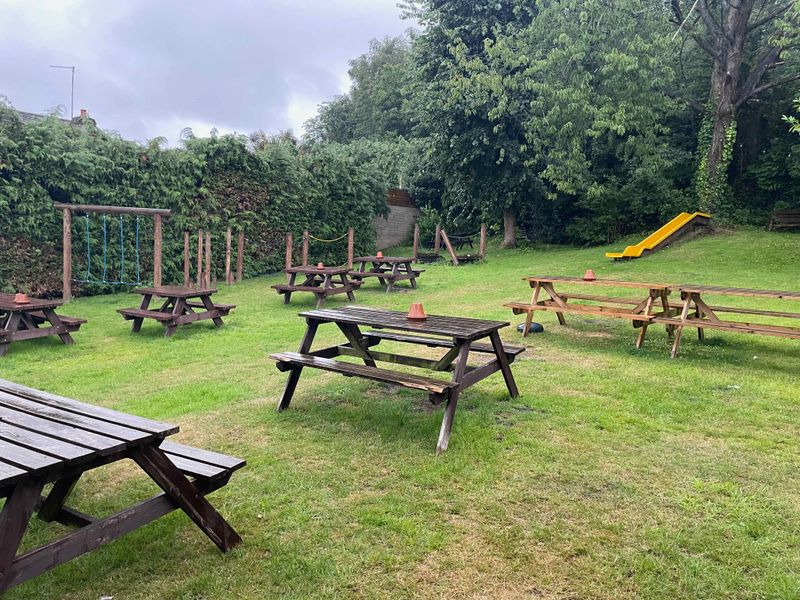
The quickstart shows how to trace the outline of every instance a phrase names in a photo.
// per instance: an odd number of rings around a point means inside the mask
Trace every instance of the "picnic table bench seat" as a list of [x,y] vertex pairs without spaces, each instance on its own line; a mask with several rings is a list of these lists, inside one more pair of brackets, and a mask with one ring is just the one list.
[[[379,331],[366,331],[363,335],[368,340],[381,340],[401,342],[423,345],[430,347],[452,348],[454,345],[451,340],[391,332]],[[511,359],[526,351],[525,347],[503,344],[503,348],[506,355]],[[495,351],[491,344],[481,343],[472,343],[470,349],[475,352],[493,354]]]
[[[214,308],[219,310],[221,316],[227,316],[230,311],[236,308],[236,304],[224,304],[214,303]],[[187,307],[206,310],[205,306],[202,302],[196,301],[187,301],[186,304]]]
[[[391,277],[391,270],[371,271],[361,271],[353,270],[348,272],[348,275],[352,277],[376,277],[385,279]],[[412,272],[415,278],[419,276],[426,271],[425,269],[412,269],[411,274]],[[362,282],[358,282],[359,286]]]
[[282,352],[273,354],[271,356],[277,363],[278,369],[282,371],[288,371],[295,365],[339,373],[348,376],[356,376],[376,381],[393,384],[412,389],[426,391],[435,399],[436,405],[449,397],[450,391],[458,385],[457,383],[371,366],[349,363],[298,352]]
[[758,334],[762,335],[800,339],[800,328],[787,326],[747,323],[748,322],[725,321],[716,322],[706,319],[702,319],[688,318],[684,320],[677,318],[659,318],[657,322],[678,327],[688,326],[703,329],[705,328],[730,331],[741,333]]
[[128,320],[148,318],[164,322],[172,320],[174,317],[171,313],[152,309],[130,308],[123,308],[116,311]]
[[348,287],[349,285],[350,290],[346,287],[324,288],[320,286],[306,285],[280,284],[275,284],[270,286],[281,294],[296,292],[305,292],[317,294],[331,295],[335,294],[346,293],[353,288],[356,288],[361,285],[361,282],[349,282]]
[[638,322],[643,321],[653,321],[656,316],[639,313],[634,313],[626,310],[603,306],[590,306],[586,305],[570,304],[568,308],[563,307],[549,301],[541,301],[534,305],[522,302],[509,302],[504,304],[505,307],[511,308],[514,314],[522,314],[535,311],[569,312],[594,316],[604,316],[630,320]]

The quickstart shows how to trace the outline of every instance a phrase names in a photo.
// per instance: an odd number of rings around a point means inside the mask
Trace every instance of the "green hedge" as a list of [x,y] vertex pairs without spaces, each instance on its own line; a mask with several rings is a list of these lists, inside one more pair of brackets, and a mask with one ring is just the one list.
[[[0,106],[0,290],[25,290],[38,295],[58,295],[61,290],[61,213],[53,209],[53,202],[169,208],[174,215],[164,221],[164,282],[182,281],[184,231],[191,231],[193,266],[196,259],[196,230],[212,231],[214,274],[223,277],[225,229],[246,232],[245,272],[248,277],[282,269],[284,257],[284,234],[290,230],[298,241],[306,227],[319,238],[336,238],[352,226],[356,230],[356,252],[366,252],[374,247],[373,215],[385,210],[385,186],[378,171],[368,165],[358,163],[345,153],[322,147],[303,149],[288,137],[249,139],[244,136],[187,137],[179,148],[163,148],[158,140],[142,146],[98,129],[88,122],[78,128],[53,117],[25,125],[11,108]],[[106,217],[106,253],[107,279],[117,279],[123,246],[126,259],[126,281],[135,279],[135,217],[123,217],[124,236],[119,237],[119,217]],[[77,213],[73,220],[73,273],[76,279],[85,278],[87,267],[86,216]],[[101,278],[104,248],[103,215],[88,215],[92,280]],[[139,223],[141,277],[145,281],[152,277],[152,219],[141,217]],[[311,246],[311,259],[332,263],[344,263],[347,248],[344,243]],[[77,284],[78,293],[101,293],[113,290],[114,285]]]

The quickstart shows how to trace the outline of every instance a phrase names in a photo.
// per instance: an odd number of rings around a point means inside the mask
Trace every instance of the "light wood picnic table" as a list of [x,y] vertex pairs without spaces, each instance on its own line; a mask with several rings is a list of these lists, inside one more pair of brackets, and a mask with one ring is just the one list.
[[[636,342],[636,347],[641,348],[649,325],[659,316],[669,316],[673,313],[668,300],[671,289],[669,284],[650,283],[603,279],[587,280],[579,277],[557,276],[532,276],[523,278],[534,290],[529,303],[510,302],[503,305],[512,309],[515,314],[527,314],[523,336],[528,335],[535,311],[554,311],[560,324],[565,325],[564,313],[602,316],[631,320],[634,326],[640,329]],[[558,291],[554,286],[563,284],[582,285],[593,287],[610,287],[647,291],[647,296],[634,298]],[[542,299],[540,294],[544,291],[550,299]],[[572,300],[593,302],[594,304],[577,303]],[[655,312],[656,304],[660,304],[661,312]],[[667,330],[671,336],[673,327],[668,325]]]
[[[180,507],[223,552],[241,543],[241,538],[204,496],[227,484],[231,474],[246,463],[240,459],[170,442],[164,440],[178,431],[178,427],[57,396],[0,379],[0,498],[6,499],[0,512],[0,593],[153,521]],[[65,504],[82,474],[96,468],[125,459],[130,459],[165,492],[104,518],[95,518]],[[78,528],[59,539],[16,555],[33,514],[38,511],[40,519]],[[43,495],[44,485],[54,483],[50,491]]]
[[377,278],[380,284],[386,286],[386,291],[391,292],[398,281],[408,280],[412,289],[417,289],[416,279],[423,271],[413,267],[414,257],[394,257],[384,256],[380,257],[376,256],[362,256],[354,258],[354,264],[358,265],[357,269],[349,271],[349,275],[355,282],[362,282],[363,278],[373,277]]
[[788,319],[800,319],[800,313],[796,312],[778,311],[767,309],[759,304],[754,308],[719,306],[711,305],[706,300],[708,296],[743,297],[764,300],[800,300],[800,292],[685,284],[674,286],[680,292],[681,298],[680,314],[674,318],[664,318],[659,320],[674,327],[676,331],[671,354],[674,359],[678,355],[683,328],[687,326],[697,328],[699,340],[703,340],[705,336],[704,332],[706,328],[743,333],[800,339],[800,327],[726,320],[720,318],[719,313],[741,314],[762,317]]
[[[284,272],[288,275],[288,282],[284,284],[278,284],[270,286],[284,296],[284,304],[289,304],[292,294],[297,292],[314,294],[317,300],[316,307],[321,307],[329,295],[345,294],[350,302],[355,300],[354,290],[358,288],[362,283],[348,279],[350,268],[346,265],[332,267],[300,266],[286,268]],[[297,275],[304,275],[303,283],[297,283]]]
[[28,303],[16,303],[14,294],[0,293],[0,356],[6,355],[12,342],[32,339],[54,335],[58,336],[65,345],[73,344],[74,340],[70,334],[79,330],[86,320],[57,314],[55,309],[63,303],[57,300],[46,300],[31,298]]
[[[179,325],[184,325],[197,321],[210,319],[218,327],[223,325],[222,317],[227,316],[236,305],[220,304],[214,303],[211,297],[217,290],[213,288],[201,288],[178,286],[158,286],[154,287],[137,288],[132,291],[143,295],[139,308],[124,308],[117,311],[127,320],[133,320],[132,332],[140,331],[144,319],[153,319],[165,325],[165,336],[169,337],[174,333]],[[154,297],[161,297],[164,301],[159,308],[151,309],[150,304]]]
[[[524,348],[504,345],[497,332],[510,323],[458,317],[430,315],[424,322],[407,319],[406,313],[365,307],[352,306],[334,310],[322,309],[299,313],[307,322],[307,329],[297,352],[282,352],[271,355],[280,370],[289,372],[289,378],[277,408],[280,412],[289,406],[304,366],[392,384],[427,392],[433,404],[447,403],[436,449],[439,454],[447,449],[459,395],[465,389],[498,371],[502,374],[511,397],[518,397],[518,391],[510,366],[518,354],[524,352]],[[373,348],[383,341],[397,342],[443,349],[445,353],[437,359],[424,358],[414,354],[409,355],[384,352]],[[327,323],[334,323],[345,337],[346,342],[312,351],[312,344],[319,326]],[[436,373],[452,372],[451,381],[378,367],[375,362],[384,362],[415,367]],[[474,366],[469,365],[470,353],[489,355],[490,361]],[[363,365],[334,360],[338,356],[353,356],[362,360]],[[362,325],[374,329],[362,333]],[[489,343],[477,343],[488,338]]]

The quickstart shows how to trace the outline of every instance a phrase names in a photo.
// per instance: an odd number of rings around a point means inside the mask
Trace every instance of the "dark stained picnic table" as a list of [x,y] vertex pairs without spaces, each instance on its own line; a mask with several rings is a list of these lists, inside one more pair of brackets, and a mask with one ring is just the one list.
[[[334,310],[320,309],[299,313],[307,321],[307,328],[298,352],[284,352],[271,355],[280,370],[289,372],[289,378],[277,408],[280,412],[289,406],[304,366],[397,385],[427,392],[433,404],[447,403],[436,449],[439,454],[447,449],[457,404],[460,392],[498,371],[502,374],[511,397],[518,397],[518,391],[510,365],[525,348],[504,346],[497,332],[510,323],[467,318],[430,315],[424,322],[407,319],[406,313],[366,307],[352,306]],[[385,352],[375,349],[383,340],[443,349],[443,355],[437,359]],[[312,351],[313,340],[320,324],[334,323],[346,338],[346,342]],[[377,367],[375,362],[385,362],[415,367],[436,373],[452,372],[451,381]],[[490,360],[474,366],[468,364],[472,352],[490,356]],[[363,365],[334,360],[338,356],[353,356],[363,360]],[[374,328],[364,333],[361,326]],[[488,337],[489,343],[477,343]]]
[[[317,308],[321,307],[329,295],[346,294],[349,301],[355,301],[354,290],[360,286],[360,282],[353,281],[348,278],[350,270],[347,265],[320,268],[306,265],[306,266],[287,267],[284,271],[288,276],[288,282],[284,284],[277,284],[270,286],[284,296],[284,304],[289,304],[292,294],[297,292],[314,294],[317,300],[316,304]],[[304,275],[303,283],[297,283],[297,275]]]
[[[227,316],[236,305],[220,304],[214,303],[211,297],[217,290],[213,288],[201,288],[177,286],[155,286],[157,287],[137,288],[133,291],[140,294],[142,298],[139,308],[124,308],[117,311],[127,320],[133,320],[132,332],[139,332],[144,319],[153,319],[165,325],[165,336],[169,337],[175,332],[178,326],[202,320],[212,320],[217,327],[223,326],[222,317]],[[165,299],[160,307],[155,309],[149,308],[153,297],[159,297]]]
[[[0,514],[0,593],[157,519],[178,508],[182,509],[223,552],[241,543],[241,538],[208,501],[205,495],[227,484],[231,474],[246,463],[237,458],[165,441],[178,427],[57,396],[0,379],[0,498],[6,498]],[[64,505],[82,473],[124,459],[133,460],[165,492],[105,518],[96,518]],[[78,528],[61,538],[17,556],[17,550],[35,511],[41,519]],[[48,494],[42,496],[43,486],[54,483]]]
[[55,309],[63,303],[57,300],[46,300],[31,298],[28,303],[16,303],[14,294],[0,293],[0,357],[7,353],[12,342],[32,339],[54,335],[58,336],[64,344],[73,344],[74,341],[70,334],[79,330],[81,325],[86,323],[86,320],[57,314]]
[[414,257],[394,257],[384,256],[380,257],[376,256],[362,256],[354,258],[354,264],[358,265],[357,269],[349,271],[349,275],[355,282],[362,282],[365,278],[376,277],[381,285],[386,285],[386,291],[391,292],[397,282],[408,280],[412,289],[417,289],[416,279],[423,271],[413,267]]

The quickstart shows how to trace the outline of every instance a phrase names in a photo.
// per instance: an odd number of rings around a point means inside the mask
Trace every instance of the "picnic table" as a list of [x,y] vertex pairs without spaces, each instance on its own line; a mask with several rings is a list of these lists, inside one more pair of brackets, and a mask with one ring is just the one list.
[[[153,319],[165,325],[165,336],[169,337],[174,333],[179,325],[184,325],[197,321],[211,319],[218,328],[223,325],[222,318],[228,315],[235,305],[214,303],[210,297],[218,290],[214,288],[200,288],[177,286],[157,286],[145,288],[137,288],[132,291],[143,295],[139,308],[124,308],[116,310],[127,320],[133,320],[132,332],[140,331],[144,319]],[[151,309],[150,304],[154,297],[164,298],[163,302],[159,308]]]
[[781,325],[724,320],[719,317],[718,313],[728,313],[750,315],[762,317],[789,319],[800,319],[800,313],[770,310],[760,307],[741,307],[713,306],[706,302],[706,297],[711,296],[745,297],[770,300],[800,300],[800,292],[738,288],[715,286],[682,284],[674,287],[681,295],[680,314],[674,318],[663,318],[659,320],[675,328],[675,335],[671,355],[674,359],[678,355],[683,327],[697,327],[698,337],[701,341],[705,338],[704,332],[705,328],[743,333],[800,339],[800,327],[794,327]]
[[54,335],[58,335],[62,342],[67,345],[75,343],[70,333],[78,331],[87,320],[56,314],[55,309],[63,303],[57,300],[46,300],[31,298],[28,303],[16,303],[14,294],[0,293],[0,356],[6,355],[12,342],[44,337]]
[[364,278],[376,277],[381,285],[386,285],[386,291],[391,292],[398,281],[408,280],[412,289],[417,289],[416,278],[424,271],[413,267],[414,257],[362,256],[354,258],[354,263],[358,265],[357,269],[349,271],[349,276],[355,281],[361,283]]
[[[446,405],[436,450],[439,454],[447,449],[460,392],[498,371],[502,374],[511,397],[518,397],[518,390],[509,365],[525,348],[505,346],[501,340],[498,331],[510,323],[448,316],[429,316],[423,321],[409,320],[406,313],[366,307],[352,306],[334,310],[320,309],[300,313],[308,325],[298,351],[271,354],[279,370],[289,372],[289,378],[278,404],[278,411],[283,411],[289,406],[304,366],[382,382],[427,392],[431,403]],[[438,359],[424,358],[413,352],[409,355],[384,352],[374,348],[384,341],[396,342],[445,350]],[[346,342],[316,350],[311,349],[319,325],[334,323],[345,337]],[[376,366],[376,361],[415,367],[436,373],[451,372],[451,381]],[[478,365],[468,365],[471,353],[488,356],[492,359]],[[352,356],[361,359],[364,365],[334,360],[338,356]],[[476,343],[488,337],[489,343]],[[360,326],[371,328],[363,333]]]
[[[314,294],[317,300],[316,307],[321,307],[329,295],[346,294],[350,302],[355,300],[354,290],[361,285],[361,281],[352,281],[347,277],[351,269],[346,265],[341,266],[319,268],[315,266],[304,266],[288,267],[283,271],[289,276],[287,284],[278,284],[270,286],[284,296],[284,304],[289,304],[292,293],[298,292]],[[304,275],[303,283],[297,283],[297,275]]]
[[[645,338],[648,326],[656,319],[663,316],[671,316],[673,312],[668,299],[672,286],[665,284],[648,283],[602,279],[588,280],[578,277],[556,276],[533,276],[523,278],[534,289],[530,303],[510,302],[503,305],[513,310],[514,314],[527,314],[523,336],[528,335],[535,311],[554,311],[560,324],[565,325],[564,313],[600,316],[631,320],[634,326],[640,329],[636,342],[636,347],[641,348]],[[642,297],[632,298],[572,292],[560,292],[555,289],[556,284],[566,284],[585,285],[591,287],[609,287],[642,290]],[[674,328],[671,324],[667,324],[667,331],[670,336]],[[549,299],[540,299],[542,290],[548,295]],[[574,303],[573,300],[593,302],[594,304]],[[661,312],[654,312],[657,304],[661,305]]]
[[[241,538],[204,496],[226,485],[232,473],[246,464],[243,460],[217,453],[169,442],[165,438],[176,433],[178,427],[57,396],[0,379],[0,498],[6,498],[0,514],[0,593],[153,521],[180,507],[223,552],[241,543]],[[132,459],[164,492],[105,518],[97,518],[65,505],[71,492],[83,473],[125,459]],[[39,518],[78,528],[59,539],[16,555],[33,514],[38,511]],[[54,483],[47,495],[42,495],[44,485]]]

